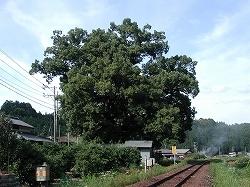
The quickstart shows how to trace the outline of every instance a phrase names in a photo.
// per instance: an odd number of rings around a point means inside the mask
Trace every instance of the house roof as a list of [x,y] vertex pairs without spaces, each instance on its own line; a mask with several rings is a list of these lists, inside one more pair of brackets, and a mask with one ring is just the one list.
[[139,140],[141,141],[129,140],[129,141],[125,141],[124,145],[127,147],[135,147],[148,148],[150,147],[151,149],[153,141]]
[[177,154],[184,154],[190,151],[190,149],[176,149]]
[[30,128],[35,128],[33,126],[26,123],[18,119],[14,119],[12,118],[10,119],[10,123],[16,125],[25,127]]
[[30,141],[43,142],[47,142],[52,143],[53,141],[47,138],[33,135],[32,134],[22,133],[17,133],[17,138],[22,139],[28,140]]
[[171,150],[167,149],[160,149],[155,151],[158,153],[167,154],[172,154]]
[[[155,151],[158,153],[167,154],[172,154],[172,151],[169,149],[160,149]],[[176,153],[179,154],[185,154],[191,150],[189,149],[176,149]]]

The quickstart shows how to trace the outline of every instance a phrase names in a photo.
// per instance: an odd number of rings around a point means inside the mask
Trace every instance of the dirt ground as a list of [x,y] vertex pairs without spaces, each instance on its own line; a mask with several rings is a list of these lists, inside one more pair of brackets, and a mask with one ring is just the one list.
[[209,174],[209,165],[207,165],[209,164],[205,165],[192,176],[186,183],[181,186],[185,187],[211,187],[212,185],[211,176]]

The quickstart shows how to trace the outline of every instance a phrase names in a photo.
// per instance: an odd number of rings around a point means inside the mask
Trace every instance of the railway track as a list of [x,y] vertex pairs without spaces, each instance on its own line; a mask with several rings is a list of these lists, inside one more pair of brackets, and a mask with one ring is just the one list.
[[153,178],[147,181],[145,181],[139,182],[130,186],[131,187],[173,187],[179,187],[181,186],[193,175],[202,167],[209,162],[203,162],[203,163],[188,165],[185,167],[177,171],[161,175]]

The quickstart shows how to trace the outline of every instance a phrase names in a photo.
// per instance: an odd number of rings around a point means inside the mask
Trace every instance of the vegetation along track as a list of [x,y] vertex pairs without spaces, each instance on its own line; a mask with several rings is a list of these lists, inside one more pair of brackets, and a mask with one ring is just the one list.
[[193,175],[203,166],[209,162],[207,161],[205,162],[194,164],[189,165],[177,171],[170,173],[161,175],[153,178],[153,179],[146,181],[141,182],[131,185],[131,187],[154,187],[158,186],[163,187],[165,186],[170,187],[177,187],[181,186]]

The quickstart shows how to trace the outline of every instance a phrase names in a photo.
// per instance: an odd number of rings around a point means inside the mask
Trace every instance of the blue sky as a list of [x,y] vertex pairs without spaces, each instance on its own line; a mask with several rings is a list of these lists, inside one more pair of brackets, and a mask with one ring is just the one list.
[[[197,69],[197,77],[199,81],[200,91],[199,95],[193,100],[193,105],[197,111],[196,118],[211,118],[231,124],[235,123],[250,122],[250,64],[249,60],[250,54],[250,26],[249,22],[250,12],[250,1],[214,0],[209,1],[189,0],[156,0],[152,1],[146,0],[84,0],[80,1],[76,0],[42,0],[44,1],[36,0],[31,1],[19,0],[0,1],[0,48],[3,50],[25,69],[28,71],[32,62],[36,59],[42,59],[43,52],[45,48],[51,45],[51,41],[50,37],[53,30],[61,30],[65,33],[70,29],[76,27],[80,27],[90,31],[96,28],[108,28],[110,21],[120,23],[124,18],[128,17],[137,22],[141,26],[148,24],[152,25],[153,29],[165,32],[170,46],[169,56],[179,54],[185,54],[191,57],[198,62]],[[7,65],[0,61],[0,75],[10,81],[16,81],[2,70],[3,69],[16,76],[19,79],[40,91],[41,94],[31,95],[49,103],[53,104],[51,99],[43,97],[42,93],[51,94],[49,90],[42,90],[40,87],[32,83],[36,80],[28,75],[28,80],[18,75]],[[18,100],[24,102],[29,102],[28,100],[19,96],[0,85],[0,106],[6,100]],[[11,67],[20,68],[12,61],[2,54],[0,54],[0,59],[8,63]],[[32,106],[37,110],[43,112],[51,112],[51,110],[31,102]],[[35,75],[40,80],[41,76]],[[59,82],[56,80],[54,86]]]

